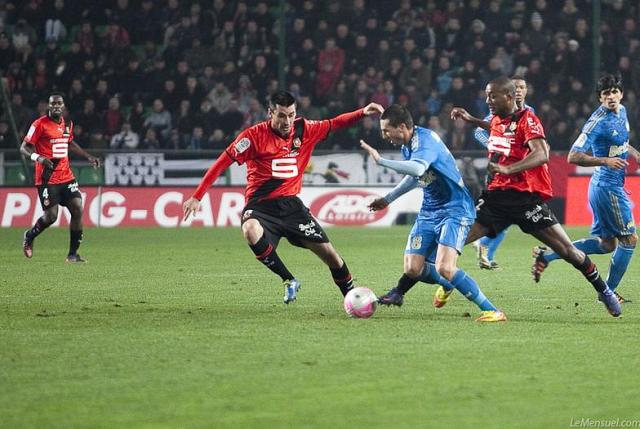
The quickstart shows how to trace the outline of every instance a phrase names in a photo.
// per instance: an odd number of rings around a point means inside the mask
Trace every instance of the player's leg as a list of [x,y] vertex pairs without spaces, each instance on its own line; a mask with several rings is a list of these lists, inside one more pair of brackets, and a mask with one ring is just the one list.
[[59,201],[55,199],[55,195],[50,195],[50,189],[46,186],[38,186],[38,193],[41,205],[43,209],[43,214],[36,222],[33,227],[25,232],[23,238],[23,253],[27,258],[31,258],[33,255],[33,243],[36,237],[57,220],[58,214],[58,205]]
[[573,265],[592,285],[598,293],[599,299],[605,303],[609,312],[615,317],[621,315],[621,309],[615,296],[601,277],[596,266],[585,253],[576,248],[570,240],[564,229],[557,223],[542,229],[531,231],[526,231],[548,246],[555,252],[559,254],[561,258]]
[[632,233],[634,234],[621,236],[618,237],[618,243],[612,255],[610,263],[609,272],[607,279],[607,283],[610,289],[614,291],[621,303],[630,302],[621,297],[616,291],[627,269],[637,244],[638,238],[636,233]]
[[249,246],[255,255],[256,259],[281,278],[285,289],[284,302],[287,303],[294,301],[300,284],[283,263],[276,251],[278,236],[271,239],[263,227],[258,218],[249,217],[255,215],[255,211],[247,216],[247,212],[243,215],[242,232]]
[[77,253],[83,237],[82,211],[82,201],[81,197],[76,197],[64,202],[69,211],[71,216],[69,230],[70,234],[69,251],[66,260],[68,262],[80,263],[86,261]]
[[302,241],[303,245],[315,254],[329,267],[333,281],[339,289],[343,296],[347,294],[353,287],[353,278],[346,263],[338,253],[330,242],[322,242]]
[[484,237],[479,240],[477,250],[477,255],[479,267],[483,269],[496,269],[500,267],[495,260],[495,253],[506,236],[506,229],[497,234],[495,238]]

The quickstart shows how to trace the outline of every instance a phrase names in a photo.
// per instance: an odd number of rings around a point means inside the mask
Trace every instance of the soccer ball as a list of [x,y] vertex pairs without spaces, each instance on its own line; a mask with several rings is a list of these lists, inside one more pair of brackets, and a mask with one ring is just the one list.
[[348,292],[344,299],[344,309],[349,316],[357,318],[369,318],[374,314],[377,304],[377,298],[373,291],[365,287],[356,287]]

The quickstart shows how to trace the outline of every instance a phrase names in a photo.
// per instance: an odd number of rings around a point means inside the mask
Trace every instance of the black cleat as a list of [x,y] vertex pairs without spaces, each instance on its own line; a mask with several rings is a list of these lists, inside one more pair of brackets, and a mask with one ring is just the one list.
[[84,263],[87,261],[78,254],[73,254],[75,255],[68,255],[66,259],[65,260],[66,263]]
[[618,300],[620,304],[628,304],[633,302],[632,300],[626,299],[621,296],[617,291],[614,291],[614,293]]
[[389,306],[393,305],[396,306],[402,306],[403,302],[403,295],[395,288],[393,288],[385,294],[378,298],[378,303]]
[[33,254],[33,240],[28,239],[28,234],[29,230],[24,233],[23,240],[23,252],[24,256],[28,258],[32,258]]
[[533,280],[537,283],[539,282],[542,274],[547,267],[549,263],[544,259],[544,254],[547,249],[543,246],[537,246],[533,248],[533,262],[531,270]]

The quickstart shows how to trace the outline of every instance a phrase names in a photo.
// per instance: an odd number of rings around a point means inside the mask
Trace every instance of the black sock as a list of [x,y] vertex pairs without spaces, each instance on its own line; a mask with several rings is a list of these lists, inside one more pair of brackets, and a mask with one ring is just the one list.
[[69,255],[76,255],[79,247],[81,243],[83,236],[83,231],[81,230],[70,230],[70,236]]
[[27,239],[31,241],[33,240],[48,227],[50,226],[50,224],[46,224],[41,217],[36,222],[34,226],[27,232]]
[[349,290],[353,289],[353,280],[345,261],[343,264],[340,268],[330,268],[331,274],[334,282],[339,288],[344,297],[349,291]]
[[409,277],[405,274],[403,274],[403,275],[398,281],[398,285],[397,283],[396,289],[403,295],[411,289],[418,281],[418,279],[414,279]]
[[265,234],[253,245],[249,244],[249,246],[256,256],[257,259],[273,272],[281,277],[282,280],[292,280],[294,277],[289,271],[279,257],[273,245],[266,239]]
[[596,291],[600,292],[604,292],[608,287],[605,281],[601,277],[596,266],[590,259],[586,254],[584,261],[580,264],[574,265],[584,276],[592,285]]

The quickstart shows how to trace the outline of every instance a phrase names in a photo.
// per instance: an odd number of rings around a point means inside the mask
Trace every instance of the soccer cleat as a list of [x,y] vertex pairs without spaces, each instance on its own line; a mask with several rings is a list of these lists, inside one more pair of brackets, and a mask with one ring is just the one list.
[[452,293],[454,289],[449,290],[451,291],[447,291],[441,286],[439,286],[436,291],[433,298],[433,303],[434,307],[439,308],[443,307],[449,300]]
[[478,322],[500,322],[507,321],[506,315],[500,310],[490,310],[488,311],[482,311],[481,315],[475,319]]
[[87,261],[78,254],[74,254],[72,255],[68,255],[65,260],[66,263],[84,263]]
[[622,309],[618,298],[614,292],[607,288],[604,292],[598,292],[598,300],[602,302],[606,306],[607,310],[613,317],[617,317],[621,315]]
[[483,246],[483,245],[479,243],[476,247],[478,264],[481,269],[486,269],[490,270],[494,269],[492,265],[492,261],[489,260],[488,255],[489,250],[487,246]]
[[290,280],[286,280],[283,282],[284,288],[284,294],[283,303],[287,304],[296,300],[297,296],[297,292],[298,292],[302,284],[295,278]]
[[24,256],[28,258],[32,258],[33,254],[33,240],[29,240],[27,236],[29,231],[25,231],[23,238],[23,250]]
[[500,265],[495,261],[491,261],[490,263],[491,265],[491,269],[494,270],[500,269]]
[[539,282],[542,274],[548,265],[548,262],[544,258],[544,254],[547,249],[543,246],[537,246],[533,248],[533,262],[531,270],[533,280],[537,283]]
[[626,304],[631,303],[634,301],[627,299],[623,298],[617,291],[614,291],[614,293],[618,300],[620,304]]
[[393,288],[385,294],[378,298],[378,303],[389,306],[393,305],[398,306],[402,306],[403,302],[403,295],[395,288]]

